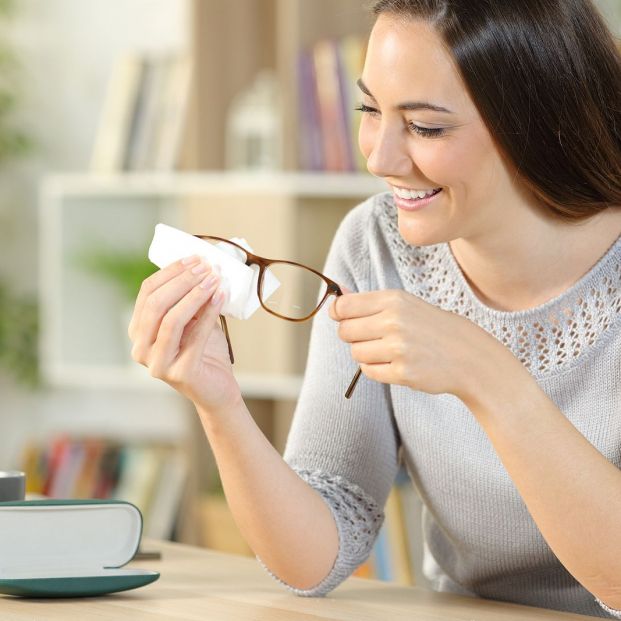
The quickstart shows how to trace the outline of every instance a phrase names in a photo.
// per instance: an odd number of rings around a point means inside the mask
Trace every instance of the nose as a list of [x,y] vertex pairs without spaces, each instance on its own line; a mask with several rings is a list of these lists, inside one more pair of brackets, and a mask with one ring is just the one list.
[[371,143],[371,148],[367,160],[367,167],[370,173],[379,177],[394,177],[405,176],[411,173],[413,165],[411,157],[407,150],[401,127],[391,127],[384,125],[378,129]]

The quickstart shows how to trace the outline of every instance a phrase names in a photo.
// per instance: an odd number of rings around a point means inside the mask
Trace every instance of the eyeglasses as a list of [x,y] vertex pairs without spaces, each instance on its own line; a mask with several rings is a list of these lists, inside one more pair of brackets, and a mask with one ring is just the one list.
[[[329,296],[333,295],[337,297],[344,294],[338,284],[319,272],[307,266],[292,261],[266,259],[253,254],[238,244],[223,238],[205,235],[195,235],[195,237],[217,244],[219,248],[242,261],[246,266],[257,265],[259,269],[257,284],[257,293],[260,304],[268,313],[285,320],[295,322],[303,322],[313,317],[325,303]],[[235,363],[231,342],[225,317],[220,315],[221,326],[227,341],[229,355],[231,363]],[[347,400],[351,397],[361,374],[359,367],[345,393]],[[270,276],[274,276],[281,285],[272,291]]]

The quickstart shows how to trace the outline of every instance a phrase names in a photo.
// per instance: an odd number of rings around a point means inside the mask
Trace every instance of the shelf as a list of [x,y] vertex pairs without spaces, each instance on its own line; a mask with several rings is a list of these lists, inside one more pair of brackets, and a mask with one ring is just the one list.
[[291,195],[301,197],[332,198],[365,198],[388,189],[386,183],[369,174],[351,173],[344,174],[328,173],[289,173],[285,172],[257,173],[226,171],[214,172],[165,174],[153,173],[134,173],[115,175],[61,174],[53,175],[45,179],[42,192],[49,198],[70,197],[158,196],[166,198],[215,195],[247,195],[260,194]]
[[[166,384],[156,381],[138,365],[131,363],[126,329],[129,309],[111,286],[81,269],[76,259],[89,243],[100,243],[123,252],[147,252],[143,232],[150,231],[159,220],[191,230],[203,228],[203,222],[218,223],[219,230],[235,232],[240,221],[262,239],[269,240],[271,251],[314,265],[322,265],[335,230],[345,213],[361,200],[385,188],[383,182],[369,175],[341,174],[208,172],[192,174],[126,174],[114,176],[95,176],[87,174],[59,174],[44,179],[41,198],[41,354],[43,376],[51,385],[71,387],[166,390]],[[252,325],[240,321],[231,327],[238,355],[237,376],[244,395],[251,398],[295,400],[299,392],[310,326],[293,326],[262,315],[255,318]],[[271,354],[256,364],[256,352],[265,349],[267,333]],[[266,212],[276,224],[263,231]]]
[[[136,365],[109,365],[105,366],[67,365],[47,368],[46,377],[54,386],[70,388],[125,389],[131,389],[153,391],[175,394],[173,389],[165,383],[150,376],[145,368],[136,363]],[[298,397],[302,382],[302,377],[295,375],[282,375],[251,373],[240,373],[235,375],[244,396],[248,398],[294,400]]]

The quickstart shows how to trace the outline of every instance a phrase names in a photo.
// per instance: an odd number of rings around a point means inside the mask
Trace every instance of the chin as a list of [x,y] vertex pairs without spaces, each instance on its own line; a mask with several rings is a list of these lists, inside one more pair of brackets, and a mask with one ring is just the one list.
[[415,246],[430,246],[450,241],[453,237],[449,235],[447,231],[439,229],[436,227],[430,227],[428,223],[399,213],[398,218],[398,227],[401,237],[409,244]]

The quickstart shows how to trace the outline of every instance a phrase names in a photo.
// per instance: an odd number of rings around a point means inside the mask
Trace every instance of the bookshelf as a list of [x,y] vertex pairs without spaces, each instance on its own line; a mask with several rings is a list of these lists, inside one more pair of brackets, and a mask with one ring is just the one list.
[[[190,479],[180,510],[184,515],[177,539],[219,547],[220,530],[228,530],[232,522],[220,497],[204,495],[204,479],[214,470],[202,432],[185,403],[168,386],[151,378],[146,370],[130,360],[126,329],[129,307],[114,288],[83,269],[76,258],[83,249],[98,244],[112,252],[145,254],[156,223],[162,221],[188,231],[224,236],[245,236],[258,254],[299,261],[321,269],[335,229],[349,209],[370,196],[387,189],[384,183],[363,172],[304,171],[301,153],[305,119],[300,94],[299,65],[302,52],[313,54],[320,43],[355,36],[365,38],[371,26],[370,15],[358,0],[242,0],[210,2],[195,0],[192,5],[190,57],[192,68],[188,115],[177,170],[96,173],[53,174],[45,178],[40,193],[41,356],[43,375],[54,388],[129,393],[135,399],[159,403],[171,413],[169,418],[149,416],[148,406],[128,423],[125,416],[111,417],[96,428],[97,432],[130,443],[145,429],[154,444],[167,437],[174,448],[188,456]],[[228,322],[236,357],[235,373],[257,423],[279,451],[283,449],[304,368],[310,323],[298,325],[278,320],[259,310],[248,322]],[[264,68],[275,72],[279,93],[281,168],[273,171],[225,171],[227,113],[233,101]],[[84,437],[90,430],[73,412],[57,425],[58,429],[81,429]],[[247,551],[231,531],[227,536],[240,552]],[[134,492],[143,493],[138,484]]]
[[[167,442],[189,457],[189,491],[184,497],[182,526],[177,538],[194,544],[202,540],[204,516],[213,516],[201,498],[214,466],[205,440],[189,405],[167,385],[152,378],[145,369],[130,359],[126,328],[129,318],[128,304],[114,287],[83,268],[80,258],[85,249],[98,245],[113,253],[131,252],[145,257],[155,224],[160,221],[188,230],[209,231],[225,236],[244,235],[260,254],[304,261],[321,269],[334,230],[345,213],[357,203],[384,188],[382,182],[369,176],[292,173],[247,174],[217,171],[198,173],[130,173],[115,175],[61,174],[46,177],[40,194],[41,361],[44,378],[55,389],[93,391],[111,404],[112,394],[122,393],[127,405],[86,417],[72,411],[55,424],[55,433],[82,437],[111,438],[132,448],[141,436],[154,446]],[[236,356],[236,375],[256,421],[278,450],[282,451],[302,378],[310,325],[280,321],[259,310],[249,321],[228,321]],[[135,488],[136,498],[145,497]]]
[[267,69],[275,73],[280,89],[282,128],[281,134],[282,168],[289,171],[300,169],[300,130],[301,126],[298,75],[300,54],[322,40],[337,40],[353,35],[366,39],[373,22],[366,4],[356,0],[237,0],[230,2],[205,2],[194,0],[192,12],[192,50],[195,82],[191,98],[192,111],[184,162],[186,167],[200,169],[219,169],[224,167],[225,126],[223,122],[233,98],[248,85],[260,70]]
[[[383,182],[366,175],[333,175],[298,173],[245,174],[235,172],[207,172],[203,173],[153,174],[138,173],[112,176],[57,175],[46,178],[42,187],[40,216],[41,230],[40,266],[42,305],[41,359],[44,375],[53,385],[71,387],[85,386],[168,391],[165,384],[153,380],[146,371],[130,359],[126,328],[130,309],[112,286],[80,267],[80,255],[93,246],[101,247],[112,253],[132,252],[145,256],[156,223],[161,221],[197,232],[211,231],[224,236],[245,235],[259,253],[308,262],[320,269],[332,236],[342,216],[359,201],[384,189]],[[259,311],[247,322],[232,322],[231,331],[237,358],[237,375],[245,395],[250,398],[295,399],[299,390],[306,352],[305,343],[310,325],[289,324]],[[244,364],[266,348],[274,350],[274,357]],[[315,228],[310,245],[294,234],[307,236]],[[256,342],[267,328],[270,342]],[[265,222],[271,212],[274,220]]]

